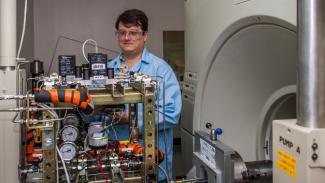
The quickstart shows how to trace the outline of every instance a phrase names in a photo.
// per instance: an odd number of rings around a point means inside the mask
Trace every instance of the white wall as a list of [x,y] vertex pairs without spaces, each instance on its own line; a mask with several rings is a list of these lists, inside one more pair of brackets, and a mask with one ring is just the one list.
[[[45,62],[44,64],[46,73],[56,45],[57,39],[60,35],[83,41],[89,38],[95,39],[102,47],[114,50],[119,51],[117,40],[114,33],[115,29],[114,26],[117,16],[125,10],[132,8],[137,8],[143,10],[147,15],[149,19],[149,38],[147,46],[155,55],[163,57],[163,30],[184,30],[184,0],[67,0],[34,0],[34,20],[35,42],[35,57]],[[57,71],[57,57],[61,54],[72,54],[77,55],[77,63],[84,63],[85,61],[82,56],[81,48],[81,44],[64,39],[60,39],[54,58],[53,65],[51,71]],[[102,50],[102,52],[109,54],[112,58],[116,55]],[[92,47],[87,47],[89,52],[93,51]]]

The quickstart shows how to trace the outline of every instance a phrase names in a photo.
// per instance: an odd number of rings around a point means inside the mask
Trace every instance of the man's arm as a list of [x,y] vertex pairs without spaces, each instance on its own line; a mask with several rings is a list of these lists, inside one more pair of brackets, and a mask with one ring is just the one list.
[[[164,67],[160,68],[161,72],[158,72],[159,76],[163,77],[163,79],[164,80],[160,79],[159,86],[159,93],[158,97],[159,103],[159,113],[156,113],[156,115],[159,115],[159,129],[169,128],[173,127],[178,124],[178,121],[180,116],[182,104],[181,98],[181,94],[179,84],[173,71],[167,64],[166,67]],[[166,123],[164,125],[164,119]]]

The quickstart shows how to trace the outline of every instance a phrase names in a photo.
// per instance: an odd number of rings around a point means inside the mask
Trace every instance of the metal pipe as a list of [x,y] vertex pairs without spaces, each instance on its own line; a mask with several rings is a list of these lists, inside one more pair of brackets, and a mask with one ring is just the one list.
[[23,100],[27,98],[34,98],[34,96],[32,95],[1,95],[0,98],[0,100]]
[[317,128],[325,128],[325,61],[325,0],[298,0],[298,70],[297,113],[297,124],[304,127]]
[[[123,182],[142,182],[142,177],[138,176],[134,177],[125,177],[123,178]],[[94,181],[89,181],[89,183],[99,183],[112,182],[112,180],[98,180]],[[98,175],[100,175],[99,173]]]
[[31,108],[21,107],[20,108],[16,108],[4,109],[0,109],[0,112],[15,112],[30,111],[28,112],[35,111],[41,111],[56,110],[71,110],[75,108],[71,107],[55,107],[43,108],[29,107]]
[[208,179],[206,178],[194,178],[192,179],[187,179],[177,180],[176,183],[180,183],[193,182],[208,182]]
[[0,0],[0,69],[5,70],[12,70],[15,68],[16,64],[16,36],[17,32],[16,19],[16,0]]
[[271,183],[273,182],[272,178],[273,174],[273,169],[272,171],[273,166],[272,161],[268,160],[262,160],[264,161],[260,161],[246,162],[245,163],[247,170],[244,172],[242,172],[244,179],[245,177],[246,182],[253,183]]

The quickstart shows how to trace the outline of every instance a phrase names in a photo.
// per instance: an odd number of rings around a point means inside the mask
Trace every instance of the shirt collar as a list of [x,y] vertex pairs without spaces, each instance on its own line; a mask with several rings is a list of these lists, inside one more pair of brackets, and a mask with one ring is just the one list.
[[142,62],[149,64],[150,63],[149,60],[151,60],[147,57],[149,57],[149,53],[147,49],[148,48],[144,48],[141,59]]

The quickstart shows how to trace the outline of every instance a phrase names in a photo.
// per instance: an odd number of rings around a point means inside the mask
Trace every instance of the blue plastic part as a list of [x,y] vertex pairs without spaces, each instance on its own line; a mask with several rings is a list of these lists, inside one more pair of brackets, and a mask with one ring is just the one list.
[[221,135],[223,132],[224,131],[220,128],[216,128],[215,131],[216,136],[217,135]]

